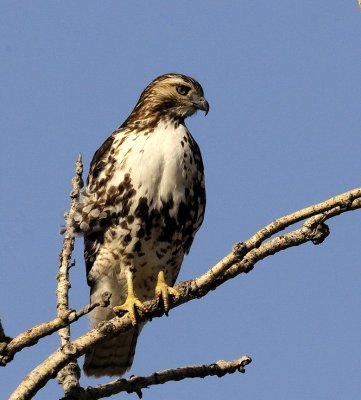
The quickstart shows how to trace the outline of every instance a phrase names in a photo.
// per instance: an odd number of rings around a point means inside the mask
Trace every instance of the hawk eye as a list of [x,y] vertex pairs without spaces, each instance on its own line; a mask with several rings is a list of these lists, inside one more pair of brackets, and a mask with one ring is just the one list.
[[178,86],[177,87],[177,91],[179,94],[184,96],[187,95],[190,90],[190,88],[186,86],[182,85]]

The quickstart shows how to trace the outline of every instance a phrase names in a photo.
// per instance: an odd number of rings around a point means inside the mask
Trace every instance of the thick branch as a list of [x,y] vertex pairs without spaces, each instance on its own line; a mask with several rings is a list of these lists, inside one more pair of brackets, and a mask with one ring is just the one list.
[[221,377],[227,374],[231,374],[237,371],[241,373],[245,373],[245,366],[252,361],[250,357],[246,355],[238,359],[231,361],[224,361],[222,360],[212,364],[197,366],[187,366],[174,369],[170,369],[154,373],[150,376],[144,377],[133,376],[128,379],[119,379],[113,382],[95,387],[87,387],[81,397],[82,400],[95,400],[99,399],[123,392],[131,393],[136,392],[141,399],[142,395],[141,390],[149,387],[153,385],[157,385],[166,383],[170,381],[178,381],[189,378],[204,378],[208,376],[216,376]]
[[[249,272],[257,262],[268,256],[288,248],[310,241],[316,244],[321,243],[329,233],[324,221],[341,213],[361,208],[361,189],[357,189],[282,218],[269,225],[254,235],[247,241],[236,246],[234,250],[203,275],[191,281],[178,284],[176,288],[180,293],[179,298],[170,306],[173,308],[196,298],[202,297],[227,280],[243,272]],[[16,400],[26,399],[33,395],[66,364],[82,355],[95,344],[130,329],[132,325],[129,317],[126,315],[121,318],[117,317],[101,324],[96,328],[56,351],[28,375],[11,396],[10,400]],[[259,244],[260,236],[263,241],[275,233],[301,220],[300,214],[303,218],[312,217],[304,222],[302,227],[261,244]],[[143,322],[152,318],[161,316],[163,312],[158,309],[157,301],[146,302],[149,310],[147,314],[139,312],[139,322]]]

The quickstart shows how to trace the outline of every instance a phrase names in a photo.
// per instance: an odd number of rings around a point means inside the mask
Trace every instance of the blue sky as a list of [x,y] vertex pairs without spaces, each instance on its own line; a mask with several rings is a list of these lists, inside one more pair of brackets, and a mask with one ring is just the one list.
[[[1,223],[0,316],[8,334],[13,336],[33,325],[55,317],[57,260],[62,241],[58,233],[69,199],[70,183],[78,151],[83,153],[86,172],[93,153],[112,131],[125,120],[146,84],[162,73],[179,72],[191,75],[201,81],[211,108],[206,118],[200,113],[188,121],[188,126],[201,147],[206,169],[208,205],[204,224],[182,268],[179,280],[190,279],[203,273],[229,251],[234,243],[245,239],[275,218],[360,186],[361,156],[360,125],[361,17],[356,1],[212,1],[151,2],[141,1],[3,1],[0,5],[1,198]],[[361,222],[360,211],[341,216],[330,222],[331,235],[321,246],[305,245],[271,257],[259,263],[252,272],[227,283],[206,297],[172,311],[169,318],[158,319],[147,325],[140,338],[131,374],[140,375],[171,367],[233,359],[247,353],[254,359],[246,374],[179,382],[152,388],[144,392],[144,399],[182,399],[194,392],[198,399],[243,397],[253,399],[357,399],[361,390],[360,306],[360,250]],[[58,336],[41,340],[41,345],[22,351],[7,368],[0,370],[1,398],[6,398],[26,374],[59,345]],[[82,243],[79,239],[74,256],[78,264],[72,271],[71,307],[78,308],[89,302],[82,256]],[[34,398],[61,398],[61,389],[54,381]],[[85,318],[71,329],[75,338],[86,330],[88,323]],[[105,381],[82,379],[84,386]]]

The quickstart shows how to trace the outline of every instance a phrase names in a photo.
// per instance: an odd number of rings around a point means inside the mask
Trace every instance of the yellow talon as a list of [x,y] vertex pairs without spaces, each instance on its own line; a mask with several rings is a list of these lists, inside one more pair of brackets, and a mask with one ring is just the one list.
[[164,310],[166,315],[168,315],[169,307],[169,295],[174,296],[176,300],[178,298],[180,294],[177,290],[170,286],[166,283],[164,275],[164,271],[160,271],[158,275],[158,279],[157,284],[155,290],[155,294],[158,299],[162,298]]
[[134,291],[131,273],[127,274],[127,288],[128,292],[126,300],[122,305],[116,306],[112,308],[115,314],[123,313],[128,312],[133,326],[137,326],[137,319],[136,308],[144,312],[147,312],[147,308],[138,298],[135,294]]

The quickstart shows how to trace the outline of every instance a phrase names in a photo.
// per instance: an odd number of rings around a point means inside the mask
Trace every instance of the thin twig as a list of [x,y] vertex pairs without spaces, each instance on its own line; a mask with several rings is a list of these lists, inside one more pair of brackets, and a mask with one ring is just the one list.
[[[81,153],[76,162],[76,174],[72,180],[73,187],[70,194],[71,202],[69,213],[65,213],[66,226],[65,230],[62,249],[59,255],[59,270],[57,278],[58,284],[57,293],[57,313],[59,318],[66,317],[69,312],[69,303],[68,292],[70,287],[69,276],[69,271],[71,264],[71,255],[74,248],[75,238],[71,231],[70,221],[69,220],[68,215],[74,212],[79,200],[80,190],[83,185],[82,177],[83,167]],[[61,338],[61,345],[64,345],[68,343],[70,336],[70,330],[68,326],[58,331]]]
[[[76,173],[72,181],[72,190],[70,194],[71,202],[69,212],[65,214],[66,227],[64,235],[63,246],[59,256],[59,270],[57,278],[58,283],[57,292],[57,312],[58,318],[62,319],[66,318],[69,313],[69,289],[71,286],[69,278],[69,270],[71,266],[71,255],[73,251],[75,242],[75,238],[72,232],[69,215],[74,212],[79,201],[80,191],[83,186],[82,174],[83,172],[82,155],[79,154],[76,164]],[[79,385],[80,369],[76,362],[65,367],[64,370],[59,372],[58,380],[63,386],[64,392],[66,395],[79,390]],[[61,346],[67,345],[70,340],[70,327],[68,323],[66,326],[58,331],[61,339]]]
[[6,349],[8,344],[12,339],[11,337],[6,336],[4,329],[2,325],[1,318],[0,321],[0,367],[3,356],[2,355]]
[[0,320],[0,343],[8,343],[11,339],[11,338],[5,335],[5,333],[4,329],[2,325],[1,318]]

